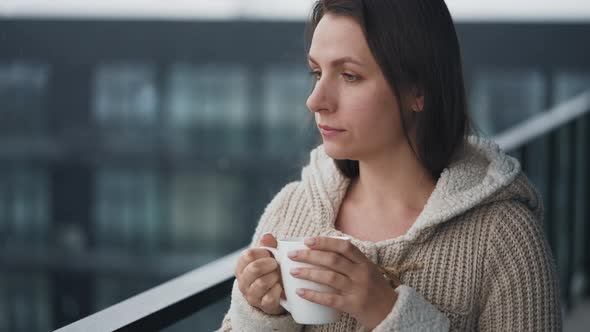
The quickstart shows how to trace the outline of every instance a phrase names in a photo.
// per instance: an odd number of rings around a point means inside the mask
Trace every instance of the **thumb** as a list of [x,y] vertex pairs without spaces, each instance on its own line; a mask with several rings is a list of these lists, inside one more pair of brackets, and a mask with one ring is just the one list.
[[276,248],[278,244],[274,236],[270,233],[264,233],[260,240],[260,245],[262,246],[266,246]]

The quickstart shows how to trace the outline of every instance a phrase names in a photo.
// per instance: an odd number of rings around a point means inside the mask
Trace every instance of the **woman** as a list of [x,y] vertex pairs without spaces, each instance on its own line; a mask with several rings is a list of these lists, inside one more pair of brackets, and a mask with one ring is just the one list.
[[[421,331],[476,330],[493,331],[526,330],[561,330],[560,307],[553,260],[541,228],[542,205],[538,194],[521,171],[518,161],[506,155],[491,141],[469,135],[459,47],[452,20],[443,0],[322,0],[314,6],[310,27],[312,38],[307,59],[316,84],[307,101],[323,139],[323,144],[311,152],[310,164],[303,169],[301,180],[285,186],[267,207],[256,230],[251,247],[239,258],[230,309],[223,322],[223,331]],[[278,304],[282,289],[276,261],[265,249],[256,249],[256,245],[276,246],[276,237],[310,236],[309,250],[293,253],[292,259],[327,268],[292,271],[294,276],[332,286],[338,291],[333,295],[301,289],[300,296],[310,301],[333,307],[342,312],[338,322],[326,325],[301,326]],[[323,237],[332,235],[351,237],[351,242]]]

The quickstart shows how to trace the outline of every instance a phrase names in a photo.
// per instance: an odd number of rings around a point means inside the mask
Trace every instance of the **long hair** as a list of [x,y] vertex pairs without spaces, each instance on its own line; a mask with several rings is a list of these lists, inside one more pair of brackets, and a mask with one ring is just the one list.
[[[320,0],[315,3],[307,29],[308,46],[319,22],[326,13],[351,17],[360,25],[373,55],[398,101],[404,133],[417,158],[434,180],[438,179],[443,169],[448,166],[453,155],[465,141],[466,136],[470,130],[470,122],[468,118],[459,44],[452,19],[444,0]],[[342,174],[350,178],[358,177],[359,172],[358,160],[335,160],[336,165]],[[424,107],[422,111],[414,113],[406,104],[404,97],[417,89],[424,97]]]

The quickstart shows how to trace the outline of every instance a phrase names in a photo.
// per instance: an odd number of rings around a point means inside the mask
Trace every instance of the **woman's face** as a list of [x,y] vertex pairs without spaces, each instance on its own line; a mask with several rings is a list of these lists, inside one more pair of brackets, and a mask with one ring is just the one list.
[[[400,113],[396,98],[379,67],[372,55],[360,25],[351,17],[334,15],[327,13],[320,21],[316,28],[312,40],[308,60],[310,68],[316,80],[314,88],[307,101],[307,108],[315,114],[315,119],[322,136],[326,153],[334,159],[362,160],[374,157],[382,153],[391,153],[401,142],[405,142]],[[330,127],[337,131],[325,130],[321,127]]]

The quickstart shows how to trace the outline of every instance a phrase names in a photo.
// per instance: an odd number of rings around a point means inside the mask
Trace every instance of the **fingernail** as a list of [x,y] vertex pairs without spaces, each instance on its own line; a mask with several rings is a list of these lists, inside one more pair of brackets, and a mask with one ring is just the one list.
[[291,270],[290,268],[290,273],[294,275],[295,275],[299,274],[300,270],[299,268],[292,268]]
[[308,238],[306,239],[305,239],[304,243],[309,246],[311,246],[315,244],[316,243],[316,239],[314,238]]
[[299,288],[297,289],[296,290],[296,294],[300,296],[303,296],[305,292],[304,291],[303,289]]
[[291,258],[293,258],[297,256],[298,255],[298,251],[296,250],[292,250],[294,251],[289,251],[288,253],[288,257]]

